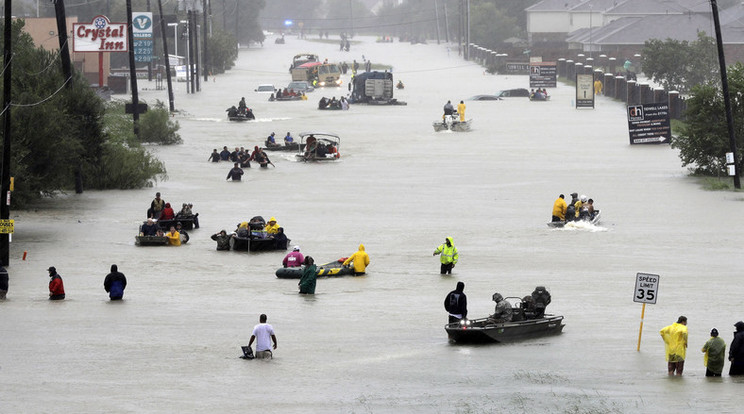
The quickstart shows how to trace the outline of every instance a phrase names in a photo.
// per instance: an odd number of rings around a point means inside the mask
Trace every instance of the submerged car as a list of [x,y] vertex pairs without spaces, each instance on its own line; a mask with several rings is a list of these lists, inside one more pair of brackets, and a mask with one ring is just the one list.
[[486,95],[476,95],[472,97],[471,97],[467,100],[474,101],[483,101],[498,100],[502,99],[497,95],[490,95],[484,94]]
[[511,97],[530,97],[530,91],[524,88],[517,88],[515,89],[511,89],[503,90],[499,91],[496,95],[500,98]]
[[309,83],[306,81],[293,81],[288,84],[288,85],[286,89],[289,90],[293,90],[298,93],[302,92],[306,93],[314,91],[314,87]]
[[261,84],[254,90],[255,92],[264,93],[274,93],[276,89],[275,88],[273,84]]

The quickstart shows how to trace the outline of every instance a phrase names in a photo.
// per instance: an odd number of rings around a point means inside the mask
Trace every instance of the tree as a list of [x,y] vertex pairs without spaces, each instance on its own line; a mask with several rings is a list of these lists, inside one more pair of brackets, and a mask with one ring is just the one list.
[[667,90],[676,90],[682,93],[688,93],[695,85],[716,81],[720,78],[717,61],[717,51],[714,38],[706,36],[704,32],[700,32],[696,41],[692,42],[669,39],[663,41],[656,39],[646,41],[642,53],[642,65],[644,73]]
[[81,173],[84,184],[89,188],[132,188],[132,184],[113,179],[114,174],[133,177],[139,187],[152,179],[165,177],[165,168],[133,139],[118,139],[123,130],[133,136],[131,116],[124,125],[105,123],[106,107],[78,72],[73,73],[72,87],[63,87],[65,82],[61,72],[57,53],[34,47],[31,37],[23,31],[24,20],[15,20],[12,27],[13,57],[11,143],[11,175],[15,177],[14,206],[21,206],[43,195],[50,195],[73,188],[75,173]]
[[215,30],[211,37],[207,37],[207,46],[209,49],[207,67],[211,68],[214,74],[223,73],[234,66],[238,55],[237,51],[235,38],[232,34],[219,30]]
[[[692,90],[692,97],[687,101],[686,120],[686,126],[682,127],[680,135],[672,141],[672,147],[680,150],[679,155],[683,166],[689,166],[692,173],[698,175],[704,175],[717,176],[726,174],[725,153],[730,151],[727,124],[722,91],[713,82],[694,86]],[[727,68],[727,72],[734,123],[734,134],[740,141],[744,134],[744,65],[737,63]],[[744,166],[742,152],[738,152],[738,160],[735,160],[739,166]]]
[[519,31],[516,18],[510,17],[501,9],[499,9],[493,2],[483,1],[471,5],[471,42],[483,47],[496,50],[500,49],[503,41],[510,37],[518,35]]

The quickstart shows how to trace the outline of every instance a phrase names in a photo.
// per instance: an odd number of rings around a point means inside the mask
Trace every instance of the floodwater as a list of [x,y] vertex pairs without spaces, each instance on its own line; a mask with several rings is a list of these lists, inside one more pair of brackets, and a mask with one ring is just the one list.
[[[434,133],[431,123],[440,117],[443,103],[508,88],[529,86],[526,76],[492,76],[458,57],[454,45],[377,44],[371,37],[341,53],[336,45],[287,38],[287,44],[242,50],[235,69],[202,85],[202,92],[187,96],[183,82],[175,85],[183,145],[151,148],[166,163],[169,179],[147,189],[62,195],[29,211],[13,211],[16,227],[11,248],[10,291],[0,309],[0,412],[157,413],[321,412],[325,413],[640,412],[733,412],[742,405],[741,383],[729,378],[706,380],[700,349],[714,326],[729,344],[734,323],[743,318],[740,251],[744,238],[741,194],[704,191],[686,173],[670,146],[630,146],[623,104],[600,97],[594,110],[574,110],[571,87],[558,85],[549,102],[529,102],[526,98],[467,103],[467,117],[475,120],[469,133]],[[348,111],[316,111],[320,96],[340,96],[346,88],[315,91],[307,102],[270,102],[252,90],[262,83],[286,84],[292,55],[312,51],[330,59],[391,64],[407,88],[395,94],[409,106],[379,107],[354,106]],[[553,295],[548,311],[566,316],[563,335],[506,345],[458,346],[447,343],[443,299],[459,280],[465,282],[471,318],[493,312],[492,292],[519,297],[544,284]],[[276,216],[290,238],[320,264],[351,254],[363,242],[372,260],[367,276],[319,280],[315,296],[298,296],[296,282],[273,276],[285,253],[217,252],[210,235],[255,215]],[[224,181],[231,164],[206,162],[212,148],[259,145],[272,130],[278,137],[315,129],[341,135],[341,161],[322,165],[293,162],[290,156],[271,155],[276,168],[247,170],[242,183]],[[156,190],[171,204],[193,203],[202,225],[182,247],[136,247],[133,237]],[[574,191],[591,196],[604,216],[599,226],[553,230],[546,226],[556,196]],[[689,318],[689,348],[684,378],[668,378],[659,330],[683,314]],[[279,346],[272,361],[245,361],[238,358],[262,312],[275,328]],[[636,351],[642,305],[632,301],[636,272],[660,274],[659,303],[647,306],[640,352]],[[109,302],[101,283],[113,262],[130,280],[122,303]],[[431,251],[451,235],[461,254],[452,276],[440,276],[438,260]],[[223,112],[244,96],[259,118],[253,123],[229,123]],[[49,265],[55,265],[66,283],[66,301],[46,301]],[[166,93],[141,80],[142,98],[166,100]]]

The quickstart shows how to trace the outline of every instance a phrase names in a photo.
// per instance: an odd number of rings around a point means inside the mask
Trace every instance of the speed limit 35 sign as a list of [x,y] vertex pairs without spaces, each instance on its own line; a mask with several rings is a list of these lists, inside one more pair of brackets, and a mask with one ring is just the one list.
[[634,302],[655,304],[658,296],[659,275],[644,273],[637,273],[636,278],[634,294]]

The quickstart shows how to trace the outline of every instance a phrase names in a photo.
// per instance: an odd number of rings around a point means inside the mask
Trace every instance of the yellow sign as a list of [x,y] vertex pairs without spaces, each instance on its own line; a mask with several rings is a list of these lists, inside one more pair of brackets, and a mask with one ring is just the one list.
[[0,220],[0,234],[9,234],[14,233],[14,220],[12,219],[8,219],[6,220]]

